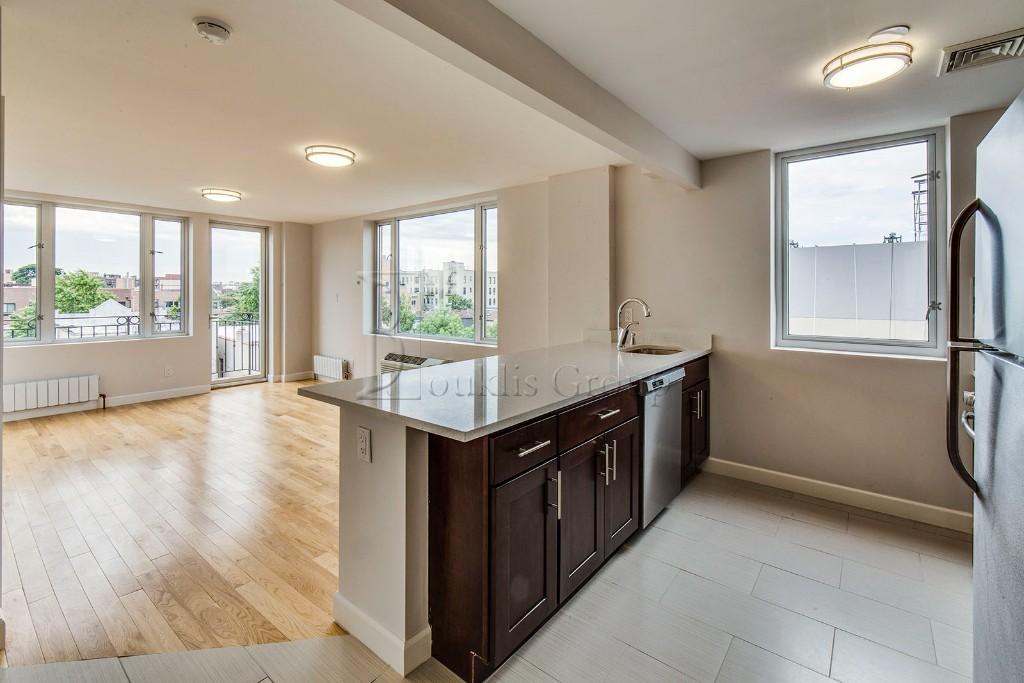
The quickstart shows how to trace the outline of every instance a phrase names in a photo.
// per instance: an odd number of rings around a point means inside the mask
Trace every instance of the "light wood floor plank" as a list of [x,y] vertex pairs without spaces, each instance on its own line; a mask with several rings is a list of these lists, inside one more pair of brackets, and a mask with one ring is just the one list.
[[15,664],[192,649],[254,644],[343,633],[333,622],[333,596],[337,588],[338,518],[337,410],[296,396],[300,383],[274,383],[224,389],[205,395],[12,422],[4,428],[3,594],[13,601],[5,610],[9,633],[17,634],[8,659]]

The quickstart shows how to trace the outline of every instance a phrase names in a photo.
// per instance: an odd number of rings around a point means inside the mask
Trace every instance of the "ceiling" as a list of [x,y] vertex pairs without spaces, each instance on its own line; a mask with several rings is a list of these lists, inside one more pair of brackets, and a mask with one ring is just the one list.
[[[1019,0],[845,0],[630,0],[559,0],[556,12],[550,0],[490,0],[496,6],[609,91],[701,159],[766,148],[781,150],[937,125],[950,116],[1007,105],[1024,87],[1024,60],[1009,61],[936,78],[942,47],[1024,27],[1024,3]],[[830,58],[864,43],[869,33],[900,22],[912,26],[907,40],[914,46],[914,64],[907,72],[875,86],[848,92],[823,88],[821,68]]]
[[[329,0],[210,0],[198,5],[162,0],[8,0],[4,2],[2,64],[6,113],[5,186],[11,189],[195,211],[227,212],[240,217],[311,222],[375,212],[538,180],[559,173],[623,161],[620,157]],[[302,148],[315,143],[339,144],[357,151],[358,164],[346,169],[324,169],[304,161]],[[235,31],[227,46],[215,47],[197,36],[190,21],[199,12],[231,23]],[[224,205],[201,199],[199,189],[210,186],[237,189],[245,194],[242,202]]]

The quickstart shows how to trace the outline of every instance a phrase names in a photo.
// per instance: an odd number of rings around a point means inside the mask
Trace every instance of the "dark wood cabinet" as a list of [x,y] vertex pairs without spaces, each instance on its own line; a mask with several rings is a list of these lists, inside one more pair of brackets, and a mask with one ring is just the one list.
[[605,554],[609,557],[631,535],[639,528],[640,502],[640,470],[642,453],[640,447],[641,420],[634,419],[604,434],[602,449],[606,456],[610,473],[605,476],[606,489],[604,503]]
[[559,528],[559,601],[563,602],[593,574],[605,559],[605,498],[606,482],[604,442],[594,438],[558,457],[561,492]]
[[558,519],[557,486],[558,468],[555,459],[493,489],[493,571],[494,661],[502,661],[518,647],[558,607]]
[[693,466],[698,467],[709,457],[710,431],[710,424],[708,414],[708,410],[710,402],[710,381],[705,380],[689,391],[687,405],[689,409],[690,433],[690,453]]
[[428,596],[433,656],[466,681],[483,681],[544,623],[639,527],[642,425],[636,385],[607,393],[561,411],[465,443],[434,435],[429,436],[429,531]]

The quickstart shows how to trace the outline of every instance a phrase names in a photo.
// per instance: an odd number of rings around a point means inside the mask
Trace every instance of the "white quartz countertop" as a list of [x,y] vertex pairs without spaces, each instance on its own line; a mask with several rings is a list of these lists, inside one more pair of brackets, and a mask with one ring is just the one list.
[[468,441],[580,402],[588,397],[626,385],[709,354],[710,347],[687,349],[675,354],[659,356],[618,352],[614,344],[599,342],[581,342],[516,353],[505,354],[371,377],[309,386],[299,389],[299,395],[343,407],[356,406],[381,412],[410,427],[461,441]]

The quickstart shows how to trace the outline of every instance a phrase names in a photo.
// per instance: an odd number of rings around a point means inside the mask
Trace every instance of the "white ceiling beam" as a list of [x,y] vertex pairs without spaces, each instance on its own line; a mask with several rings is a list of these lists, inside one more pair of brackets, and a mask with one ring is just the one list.
[[700,189],[700,161],[659,129],[589,78],[545,44],[486,0],[335,0],[341,4],[429,52],[666,180],[690,189]]

